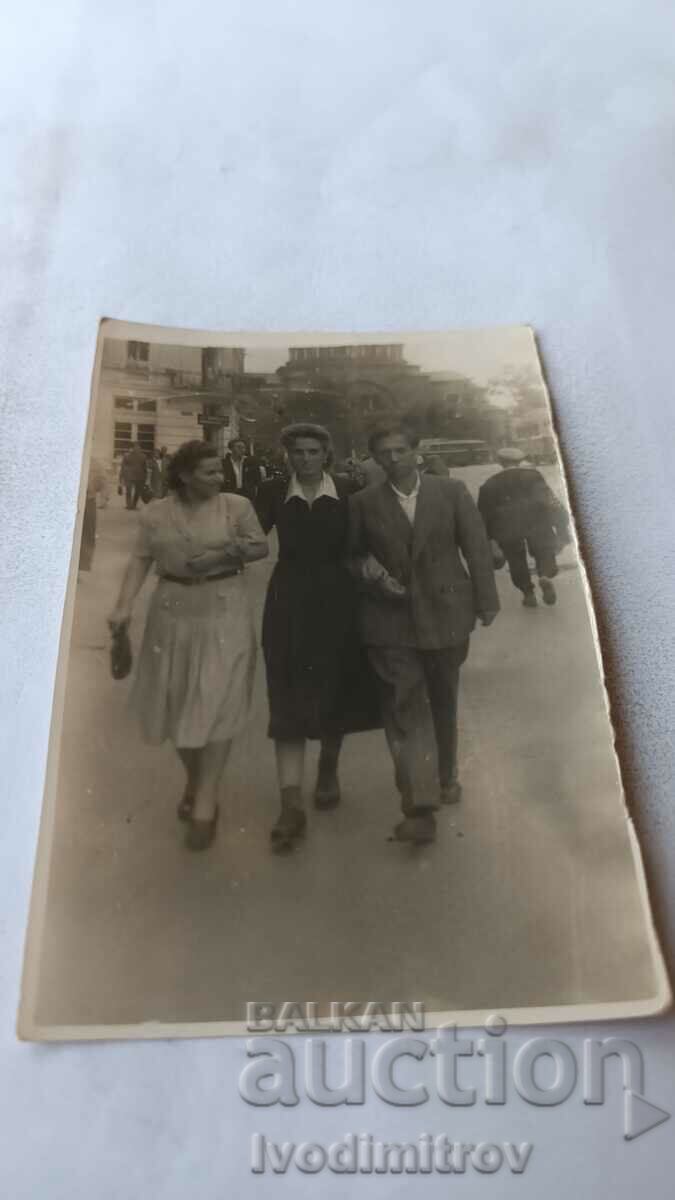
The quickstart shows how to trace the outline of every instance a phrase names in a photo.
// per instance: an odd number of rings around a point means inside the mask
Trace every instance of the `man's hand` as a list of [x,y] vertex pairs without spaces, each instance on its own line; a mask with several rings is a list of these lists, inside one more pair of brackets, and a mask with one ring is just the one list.
[[484,612],[478,613],[478,617],[481,623],[484,627],[490,626],[493,622],[498,614],[496,611],[486,611]]
[[387,571],[384,567],[371,553],[361,559],[360,570],[362,581],[388,598],[399,600],[407,597],[407,589]]
[[378,580],[378,588],[388,597],[394,599],[404,599],[407,595],[407,589],[388,573]]

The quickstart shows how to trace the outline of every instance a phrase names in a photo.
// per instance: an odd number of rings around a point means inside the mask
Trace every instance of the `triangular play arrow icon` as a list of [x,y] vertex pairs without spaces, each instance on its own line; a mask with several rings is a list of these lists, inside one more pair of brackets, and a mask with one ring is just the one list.
[[627,1089],[625,1093],[624,1104],[624,1136],[626,1140],[633,1140],[668,1120],[671,1114],[648,1101],[639,1094]]

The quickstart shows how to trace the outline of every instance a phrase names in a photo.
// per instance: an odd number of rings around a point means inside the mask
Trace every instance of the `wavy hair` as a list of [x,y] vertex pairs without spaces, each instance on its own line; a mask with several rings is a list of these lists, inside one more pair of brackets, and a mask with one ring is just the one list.
[[331,434],[326,428],[320,425],[307,422],[299,422],[286,427],[280,432],[280,443],[287,452],[292,451],[297,438],[310,438],[318,441],[326,452],[326,465],[332,465],[334,458],[334,449]]
[[167,487],[173,491],[179,491],[185,486],[180,475],[191,474],[201,462],[207,459],[221,459],[217,449],[210,443],[198,440],[192,440],[182,444],[170,459],[167,469]]

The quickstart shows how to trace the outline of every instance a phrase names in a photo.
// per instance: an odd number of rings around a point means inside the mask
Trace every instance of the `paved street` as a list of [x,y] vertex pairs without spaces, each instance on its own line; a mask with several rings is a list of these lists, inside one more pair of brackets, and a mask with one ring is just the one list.
[[[354,736],[346,742],[341,774],[345,802],[333,813],[310,813],[307,841],[288,858],[271,855],[267,838],[277,806],[273,748],[265,736],[267,716],[262,661],[258,671],[254,719],[234,752],[225,787],[217,845],[202,855],[186,852],[174,811],[184,783],[171,747],[145,748],[125,709],[129,684],[110,678],[105,615],[111,606],[137,520],[115,497],[100,515],[94,570],[80,581],[70,663],[54,849],[37,1019],[43,1024],[242,1019],[246,1000],[422,1000],[429,1010],[588,1002],[649,995],[653,989],[628,844],[580,575],[570,548],[564,554],[555,609],[524,610],[505,570],[498,573],[502,612],[492,628],[477,630],[462,678],[460,736],[463,803],[440,812],[438,841],[432,847],[410,848],[388,841],[398,811],[383,733]],[[246,573],[258,619],[274,555]],[[131,630],[136,649],[152,584],[147,582]],[[473,491],[494,467],[459,470]]]

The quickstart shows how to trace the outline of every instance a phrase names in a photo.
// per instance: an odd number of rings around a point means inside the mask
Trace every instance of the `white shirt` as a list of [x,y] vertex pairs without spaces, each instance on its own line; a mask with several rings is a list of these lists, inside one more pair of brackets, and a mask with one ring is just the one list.
[[402,492],[391,483],[389,483],[411,525],[414,525],[417,501],[421,484],[421,479],[419,473],[417,473],[415,486],[410,494]]
[[243,472],[243,459],[238,461],[232,456],[231,461],[235,475],[236,485],[238,490],[241,490],[242,486]]
[[[337,500],[339,499],[333,478],[328,474],[324,472],[318,489],[312,501],[312,504],[321,497],[324,496]],[[291,498],[296,497],[309,504],[295,473],[292,475],[286,496],[287,503]]]

